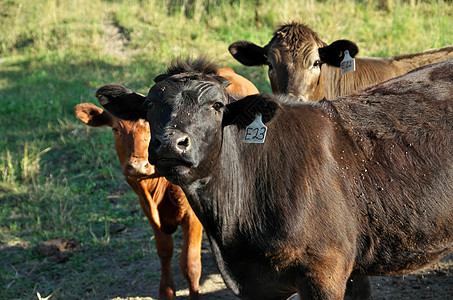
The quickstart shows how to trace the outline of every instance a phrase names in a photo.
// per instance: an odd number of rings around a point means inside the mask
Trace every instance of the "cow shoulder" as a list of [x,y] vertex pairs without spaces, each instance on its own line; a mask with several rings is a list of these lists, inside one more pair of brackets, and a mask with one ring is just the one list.
[[250,81],[244,77],[238,74],[232,69],[226,66],[217,70],[217,74],[222,77],[228,80],[231,84],[226,88],[227,92],[231,95],[237,95],[241,97],[241,98],[247,96],[247,95],[258,94],[259,92],[255,85]]

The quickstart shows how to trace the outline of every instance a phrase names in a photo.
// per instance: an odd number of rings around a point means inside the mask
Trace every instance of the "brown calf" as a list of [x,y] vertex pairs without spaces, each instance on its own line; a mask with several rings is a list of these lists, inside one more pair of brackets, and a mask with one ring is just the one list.
[[345,49],[349,51],[351,56],[355,56],[358,52],[358,48],[353,42],[345,40],[338,40],[329,45],[322,41],[315,32],[303,24],[291,23],[280,27],[266,46],[262,47],[247,41],[239,41],[230,45],[229,50],[233,57],[246,66],[269,65],[268,73],[274,93],[291,94],[303,100],[333,99],[339,96],[348,95],[353,92],[403,74],[413,69],[430,63],[439,62],[453,57],[453,46],[444,47],[415,54],[396,56],[385,58],[356,58],[356,71],[341,75],[339,65],[344,56]]
[[[201,274],[201,257],[200,253],[202,237],[202,226],[193,212],[182,190],[176,185],[170,183],[156,171],[154,166],[148,163],[148,148],[150,135],[149,124],[144,120],[129,121],[116,118],[106,111],[90,103],[83,103],[76,106],[75,111],[76,117],[85,124],[95,127],[104,126],[110,126],[113,131],[116,151],[121,164],[123,174],[127,182],[138,196],[141,207],[153,229],[157,251],[161,264],[161,279],[159,291],[159,299],[173,299],[175,295],[175,287],[171,270],[171,260],[173,252],[173,240],[171,234],[175,232],[178,225],[182,228],[184,236],[182,252],[180,258],[180,267],[189,287],[189,300],[199,299],[199,281]],[[227,91],[233,95],[244,96],[260,93],[250,81],[235,73],[229,66],[216,70],[218,74],[230,81]]]

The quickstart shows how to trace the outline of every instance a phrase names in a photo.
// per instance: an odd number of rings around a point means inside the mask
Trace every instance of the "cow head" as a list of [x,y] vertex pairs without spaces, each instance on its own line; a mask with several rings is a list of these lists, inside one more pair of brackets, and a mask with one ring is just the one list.
[[[211,65],[208,61],[201,59],[196,61],[189,60],[185,62],[179,61],[168,69],[167,73],[156,77],[156,83],[150,90],[144,102],[140,102],[133,94],[123,87],[115,86],[102,87],[97,94],[106,109],[118,114],[122,117],[126,116],[133,119],[146,117],[150,124],[152,138],[149,147],[149,161],[156,166],[160,173],[175,184],[187,184],[197,179],[204,178],[208,175],[211,168],[216,165],[220,156],[223,139],[223,127],[236,124],[240,129],[251,123],[258,112],[262,113],[264,122],[268,121],[273,115],[266,110],[272,111],[277,105],[273,102],[260,101],[265,98],[255,95],[234,102],[225,89],[230,84],[226,79],[217,75],[215,66]],[[111,94],[112,89],[117,92]]]
[[327,64],[338,67],[344,56],[344,51],[348,49],[352,58],[358,53],[358,48],[353,42],[345,40],[340,40],[328,45],[319,38],[317,34],[305,25],[295,23],[291,23],[280,27],[274,34],[273,38],[266,46],[262,47],[247,41],[239,41],[230,45],[229,50],[233,57],[246,66],[251,66],[268,65],[268,75],[270,80],[273,93],[291,94],[301,99],[318,100],[322,98],[322,83],[321,72],[322,64]]
[[84,123],[91,127],[107,126],[111,127],[114,135],[115,146],[119,160],[122,166],[123,175],[127,178],[136,180],[141,179],[145,179],[151,176],[155,173],[155,168],[148,161],[148,148],[150,137],[149,123],[143,119],[139,119],[135,121],[123,120],[112,115],[103,109],[96,106],[90,103],[83,103],[75,106],[75,113],[77,118]]

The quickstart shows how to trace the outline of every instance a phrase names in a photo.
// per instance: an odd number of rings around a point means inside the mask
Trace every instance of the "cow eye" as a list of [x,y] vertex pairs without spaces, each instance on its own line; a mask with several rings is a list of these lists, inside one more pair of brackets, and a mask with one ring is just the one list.
[[146,107],[149,109],[151,109],[153,107],[154,103],[152,101],[148,100],[145,102]]
[[114,134],[118,134],[119,132],[118,128],[114,127],[112,127],[112,130]]
[[212,106],[212,108],[216,110],[216,111],[220,111],[220,109],[224,106],[223,103],[219,102],[215,102]]
[[323,63],[319,60],[316,60],[313,65],[313,67],[317,67],[321,65]]

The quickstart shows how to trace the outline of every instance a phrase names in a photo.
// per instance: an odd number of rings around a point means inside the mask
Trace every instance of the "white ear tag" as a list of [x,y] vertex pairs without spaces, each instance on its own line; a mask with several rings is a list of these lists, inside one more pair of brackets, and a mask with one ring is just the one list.
[[249,125],[247,126],[245,130],[245,134],[243,142],[246,143],[264,143],[267,131],[267,126],[264,125],[262,121],[262,115],[258,114],[254,121]]
[[345,54],[344,58],[341,62],[340,65],[341,70],[341,74],[345,74],[350,72],[354,72],[355,70],[355,59],[350,56],[348,50],[345,50]]

